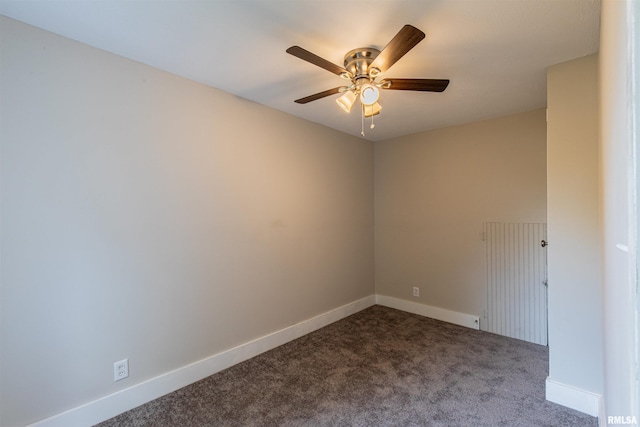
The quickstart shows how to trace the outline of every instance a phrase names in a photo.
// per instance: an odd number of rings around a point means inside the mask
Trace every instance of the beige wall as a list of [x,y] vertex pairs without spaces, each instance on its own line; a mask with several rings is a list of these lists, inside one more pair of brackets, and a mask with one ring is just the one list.
[[550,242],[548,251],[549,291],[549,346],[550,356],[549,379],[557,383],[564,384],[597,394],[602,394],[602,302],[599,210],[598,101],[598,56],[592,55],[550,67],[548,71],[548,238]]
[[[544,109],[507,117],[416,134],[375,144],[375,276],[377,293],[460,312],[482,316],[486,301],[484,247],[481,236],[483,222],[546,222],[546,126]],[[412,286],[420,286],[420,298],[412,296]]]
[[[201,85],[1,17],[1,230],[1,425],[23,425],[98,398],[373,293],[373,151],[371,143],[293,117]],[[127,357],[130,362],[130,379],[113,383],[113,362]]]

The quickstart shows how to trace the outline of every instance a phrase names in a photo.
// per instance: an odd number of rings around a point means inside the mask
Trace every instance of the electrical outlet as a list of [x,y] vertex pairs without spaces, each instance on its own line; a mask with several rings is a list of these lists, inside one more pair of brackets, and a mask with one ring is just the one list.
[[129,372],[128,359],[125,359],[114,363],[114,381],[118,381],[126,378],[129,376]]
[[413,287],[413,296],[415,297],[419,297],[419,287]]

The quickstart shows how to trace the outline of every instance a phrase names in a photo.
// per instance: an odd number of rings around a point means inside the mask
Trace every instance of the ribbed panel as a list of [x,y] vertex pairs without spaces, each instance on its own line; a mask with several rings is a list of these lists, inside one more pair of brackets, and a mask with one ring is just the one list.
[[547,344],[547,281],[546,249],[541,247],[540,242],[546,238],[546,223],[485,223],[484,228],[488,290],[487,301],[487,330],[494,333],[543,345]]

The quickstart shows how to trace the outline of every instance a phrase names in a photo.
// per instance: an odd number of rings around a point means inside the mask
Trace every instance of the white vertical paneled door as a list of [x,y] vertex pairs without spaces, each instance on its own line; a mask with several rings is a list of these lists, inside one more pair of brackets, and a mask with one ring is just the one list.
[[546,223],[513,223],[485,222],[483,228],[483,236],[485,243],[487,286],[487,306],[485,330],[498,334],[547,346],[547,275],[546,248],[542,247],[541,241],[546,239]]

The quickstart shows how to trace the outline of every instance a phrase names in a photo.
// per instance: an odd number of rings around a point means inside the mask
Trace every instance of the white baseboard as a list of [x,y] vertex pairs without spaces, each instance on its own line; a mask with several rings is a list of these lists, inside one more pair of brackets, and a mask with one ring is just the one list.
[[479,317],[477,316],[453,311],[419,303],[382,295],[376,295],[376,303],[380,305],[439,320],[474,329],[479,329]]
[[546,382],[546,398],[547,400],[596,417],[599,417],[600,410],[603,405],[603,400],[602,395],[597,394],[581,389],[562,383],[553,380],[547,377]]
[[96,400],[35,423],[33,427],[84,427],[96,424],[202,379],[314,331],[358,312],[375,304],[377,299],[371,295],[283,329],[169,372]]

